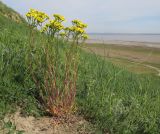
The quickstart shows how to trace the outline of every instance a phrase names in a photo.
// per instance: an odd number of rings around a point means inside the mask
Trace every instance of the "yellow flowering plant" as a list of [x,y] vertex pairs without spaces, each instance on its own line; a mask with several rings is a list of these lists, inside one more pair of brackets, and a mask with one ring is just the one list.
[[[42,27],[40,31],[49,37],[44,39],[48,40],[44,43],[43,41],[42,46],[38,45],[38,46],[34,45],[34,49],[36,53],[33,53],[33,47],[34,42],[31,42],[28,58],[30,71],[36,86],[40,91],[40,95],[43,101],[43,103],[47,109],[52,115],[61,116],[68,113],[73,110],[75,100],[76,92],[76,85],[78,69],[79,60],[78,45],[77,45],[79,40],[85,41],[88,37],[84,29],[88,26],[79,20],[72,20],[72,26],[68,27],[64,27],[62,23],[65,21],[65,17],[61,15],[57,14],[53,15],[54,19],[50,21],[48,15],[42,12],[32,9],[26,14],[29,25],[33,28],[37,28],[37,30],[40,25]],[[58,43],[63,40],[63,44],[71,44],[60,47],[63,45]],[[37,71],[41,73],[42,78],[39,78]],[[33,34],[29,37],[34,38]],[[30,40],[33,41],[33,39]],[[64,48],[64,50],[61,49]]]

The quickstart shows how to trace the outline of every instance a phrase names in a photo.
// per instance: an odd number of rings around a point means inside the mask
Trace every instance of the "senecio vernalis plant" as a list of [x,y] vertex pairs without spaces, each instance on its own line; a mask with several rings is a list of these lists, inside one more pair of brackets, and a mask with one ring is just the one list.
[[[32,9],[26,14],[26,15],[31,31],[36,31],[40,29],[40,31],[43,35],[46,41],[40,45],[36,48],[32,38],[32,40],[30,43],[30,49],[28,56],[29,64],[28,64],[31,76],[36,86],[39,91],[42,101],[48,112],[55,116],[63,116],[67,114],[72,112],[75,107],[76,85],[78,69],[79,60],[79,56],[78,47],[83,44],[86,39],[88,39],[88,36],[85,31],[88,26],[79,20],[72,20],[72,26],[68,27],[63,26],[63,22],[65,21],[65,17],[61,15],[57,14],[53,14],[53,19],[50,19],[48,15],[42,12]],[[64,47],[60,47],[61,44],[65,45],[63,52],[60,50]],[[33,33],[31,32],[32,35],[29,37],[33,38]],[[59,44],[60,41],[63,41],[63,43]],[[39,50],[41,52],[36,52]],[[47,34],[47,39],[46,37]]]

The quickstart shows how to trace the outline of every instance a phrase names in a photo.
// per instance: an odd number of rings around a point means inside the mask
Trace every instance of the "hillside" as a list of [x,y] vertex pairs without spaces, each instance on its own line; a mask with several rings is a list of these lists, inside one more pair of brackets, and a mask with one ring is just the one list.
[[[144,133],[153,134],[160,133],[160,98],[159,100],[160,92],[160,77],[145,74],[141,75],[133,73],[113,65],[111,62],[97,55],[85,52],[80,47],[79,52],[79,62],[77,80],[76,86],[77,90],[76,99],[76,103],[74,113],[70,118],[79,116],[74,122],[71,120],[70,124],[74,130],[73,134],[78,133],[97,133],[104,133],[116,134],[120,133],[133,134],[146,134]],[[36,31],[34,31],[34,38],[31,44],[31,32],[26,23],[18,23],[21,22],[25,22],[21,16],[11,9],[1,3],[0,7],[0,83],[0,128],[2,124],[7,116],[15,117],[22,121],[20,127],[19,122],[15,124],[9,121],[4,123],[5,128],[8,128],[15,131],[16,125],[23,130],[32,133],[32,131],[28,130],[27,125],[35,132],[34,127],[40,132],[48,131],[46,130],[54,123],[45,122],[43,121],[57,119],[56,117],[52,117],[45,108],[43,103],[40,97],[41,93],[34,82],[32,76],[28,73],[29,67],[26,58],[32,50],[32,54],[37,54],[34,58],[38,55],[40,57],[34,65],[35,72],[40,81],[44,82],[42,75],[46,64],[44,58],[46,56],[42,51],[41,47],[47,45],[51,48],[47,52],[51,55],[58,45],[60,53],[58,56],[59,61],[56,73],[60,76],[64,71],[65,53],[66,49],[72,45],[60,39],[55,42],[48,44],[44,41],[47,37]],[[60,81],[56,86],[63,87],[63,83]],[[33,45],[33,49],[30,50],[29,44]],[[38,66],[40,59],[41,59],[42,66]],[[37,124],[41,126],[41,129],[37,128]],[[26,121],[25,130],[23,128],[25,124],[23,121]],[[62,133],[67,134],[67,130]],[[33,123],[36,123],[32,126],[29,126]],[[46,127],[44,127],[45,123]]]
[[25,22],[24,18],[20,16],[17,12],[12,9],[8,7],[0,1],[0,15],[2,16],[6,16],[4,17],[8,18],[12,20],[20,23]]

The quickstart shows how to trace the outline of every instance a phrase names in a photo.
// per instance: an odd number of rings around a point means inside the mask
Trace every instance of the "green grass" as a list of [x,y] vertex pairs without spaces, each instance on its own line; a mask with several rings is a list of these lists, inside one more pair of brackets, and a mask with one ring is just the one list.
[[112,133],[128,133],[126,134],[133,133],[138,134],[145,133],[159,133],[159,116],[160,116],[159,112],[160,108],[159,104],[160,100],[159,101],[160,91],[160,78],[158,77],[146,75],[137,75],[115,67],[110,63],[108,63],[99,58],[98,62],[95,57],[89,54],[86,54],[82,64],[81,70],[79,74],[80,75],[79,80],[79,85],[78,89],[81,89],[78,95],[78,100],[80,107],[81,111],[86,117],[86,118],[90,119],[99,126],[103,129],[109,128],[107,130]]
[[[22,111],[26,114],[40,115],[41,112],[40,107],[38,104],[37,99],[35,99],[37,90],[36,92],[35,87],[35,86],[26,73],[25,60],[25,56],[27,45],[29,41],[28,39],[29,31],[26,24],[25,23],[19,24],[5,17],[0,15],[0,76],[1,74],[0,81],[0,117],[3,117],[4,114],[11,111],[16,111],[17,107],[21,107]],[[37,41],[39,40],[38,38]]]
[[[109,59],[112,63],[121,68],[124,68],[129,71],[132,72],[139,74],[152,74],[157,75],[158,72],[154,69],[146,67],[144,64],[144,63],[133,62],[126,59],[120,58],[109,58],[108,61]],[[151,65],[153,65],[152,63]]]
[[[156,134],[160,133],[160,77],[149,75],[140,75],[132,73],[114,66],[111,62],[107,61],[100,57],[80,50],[80,65],[78,71],[77,93],[76,100],[78,108],[78,112],[97,126],[104,131],[108,131],[111,133],[126,134]],[[39,99],[39,92],[36,88],[30,76],[27,72],[25,60],[27,52],[27,48],[29,43],[29,35],[30,31],[25,23],[18,24],[10,19],[0,15],[0,85],[0,118],[3,118],[8,113],[15,112],[19,107],[24,115],[29,115],[40,116],[45,113]],[[42,45],[42,37],[37,31],[35,34],[35,45]],[[63,50],[65,44],[60,41],[59,44]]]

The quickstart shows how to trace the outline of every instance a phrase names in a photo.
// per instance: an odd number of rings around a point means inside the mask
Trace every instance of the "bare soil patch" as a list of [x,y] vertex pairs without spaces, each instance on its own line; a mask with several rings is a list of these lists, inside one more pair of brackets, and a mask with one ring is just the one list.
[[[72,115],[71,120],[71,121],[65,123],[59,124],[55,124],[55,121],[53,117],[44,117],[36,118],[31,116],[27,117],[24,117],[18,112],[13,115],[5,118],[5,120],[9,120],[14,124],[15,124],[17,132],[18,131],[24,131],[24,134],[94,134],[96,130],[94,126],[83,118],[78,116]],[[2,131],[0,131],[0,133],[6,134],[8,130],[6,129]]]

